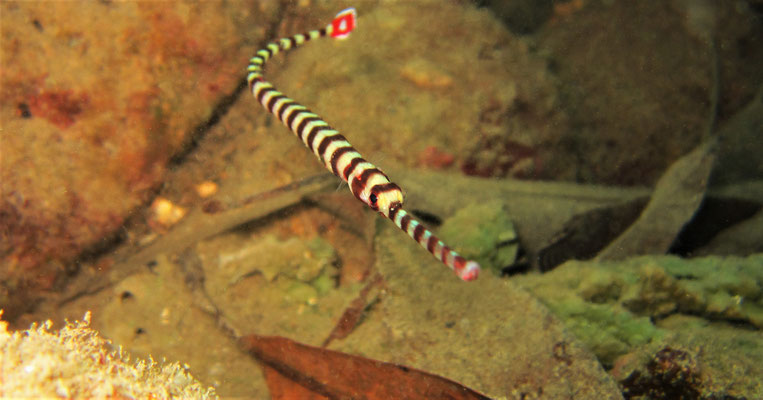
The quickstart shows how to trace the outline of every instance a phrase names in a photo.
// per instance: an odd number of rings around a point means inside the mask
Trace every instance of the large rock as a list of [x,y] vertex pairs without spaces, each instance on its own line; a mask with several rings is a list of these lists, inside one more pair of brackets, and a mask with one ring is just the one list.
[[386,283],[385,292],[353,334],[332,347],[345,352],[410,366],[451,379],[494,398],[603,399],[621,398],[619,389],[594,357],[565,329],[563,324],[525,290],[485,272],[475,281],[466,283],[457,279],[451,272],[390,223],[386,223],[377,239],[377,266]]
[[0,305],[10,318],[29,305],[38,292],[51,289],[61,276],[62,266],[87,249],[95,250],[107,244],[132,210],[145,203],[162,179],[169,160],[188,142],[188,136],[208,119],[222,97],[232,94],[243,77],[244,61],[262,38],[272,10],[254,4],[230,3],[189,3],[169,2],[133,3],[3,2],[1,11],[3,68],[0,113],[3,122],[1,167],[2,195],[0,202],[0,273],[4,278],[0,288]]
[[[549,176],[587,182],[634,185],[652,184],[672,162],[698,145],[711,128],[711,120],[717,126],[742,108],[754,95],[763,80],[760,67],[763,56],[759,45],[763,31],[754,10],[744,2],[676,1],[649,2],[605,1],[587,2],[579,11],[560,13],[555,20],[545,26],[538,38],[539,46],[551,58],[562,84],[558,95],[575,128],[564,135],[563,152],[548,165],[547,172]],[[717,89],[717,111],[713,106]],[[717,63],[717,77],[713,66]]]

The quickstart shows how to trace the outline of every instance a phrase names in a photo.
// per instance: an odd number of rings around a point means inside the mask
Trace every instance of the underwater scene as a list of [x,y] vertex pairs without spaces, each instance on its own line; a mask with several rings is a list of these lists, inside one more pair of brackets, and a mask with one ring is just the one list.
[[0,7],[0,398],[133,399],[762,399],[763,387],[763,0],[357,0],[105,1],[2,1]]

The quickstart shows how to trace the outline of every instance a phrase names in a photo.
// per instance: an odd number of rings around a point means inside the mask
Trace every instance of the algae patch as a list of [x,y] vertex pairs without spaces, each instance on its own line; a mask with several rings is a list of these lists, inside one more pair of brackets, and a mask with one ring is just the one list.
[[458,249],[464,257],[476,260],[484,269],[491,269],[499,275],[503,268],[510,266],[515,262],[519,251],[519,241],[511,218],[500,201],[490,201],[485,203],[470,205],[461,209],[444,223],[440,230],[441,235],[448,243],[452,243]]
[[759,328],[763,326],[763,254],[746,257],[710,257],[694,259],[683,259],[673,256],[643,256],[619,262],[592,262],[570,261],[546,275],[515,276],[514,282],[528,289],[564,320],[573,332],[591,348],[605,365],[612,365],[616,358],[639,346],[663,337],[666,331],[654,325],[652,321],[679,314],[700,316],[705,319],[747,323]]

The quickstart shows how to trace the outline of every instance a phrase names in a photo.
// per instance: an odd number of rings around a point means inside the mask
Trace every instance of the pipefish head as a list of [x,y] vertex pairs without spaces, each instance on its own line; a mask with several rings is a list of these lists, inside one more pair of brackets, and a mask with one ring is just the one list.
[[369,198],[369,206],[388,218],[389,218],[391,210],[402,207],[403,199],[402,191],[395,183],[390,183],[385,185],[377,185],[377,187],[372,188]]
[[372,209],[379,212],[387,218],[390,214],[390,210],[396,207],[401,207],[403,202],[403,193],[399,186],[394,183],[388,181],[384,183],[374,185],[367,189],[360,192],[358,198],[365,203]]
[[379,212],[386,217],[389,217],[389,211],[396,203],[399,207],[403,202],[403,195],[402,191],[398,185],[391,182],[387,176],[380,170],[368,162],[362,162],[355,168],[359,171],[349,177],[350,188],[351,192],[361,201],[367,205],[372,209]]

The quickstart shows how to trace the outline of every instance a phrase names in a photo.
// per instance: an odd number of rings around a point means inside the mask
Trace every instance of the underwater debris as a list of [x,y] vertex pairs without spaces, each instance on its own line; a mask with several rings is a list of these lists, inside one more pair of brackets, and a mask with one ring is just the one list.
[[692,355],[685,351],[669,347],[665,347],[657,352],[648,363],[646,372],[635,371],[622,382],[623,388],[623,394],[626,399],[643,396],[653,399],[700,399],[700,391],[698,387],[701,383],[699,367]]
[[217,193],[218,189],[218,185],[214,182],[210,181],[205,181],[196,185],[195,188],[198,195],[202,198],[207,198],[212,196]]
[[[678,398],[693,399],[723,399],[734,400],[763,398],[763,388],[758,377],[763,376],[763,338],[758,331],[741,328],[735,325],[719,322],[709,322],[693,316],[676,315],[659,322],[661,327],[670,331],[665,338],[637,348],[616,360],[610,375],[620,383],[626,398],[674,399]],[[673,394],[661,397],[659,393]]]
[[[401,399],[444,398],[457,400],[480,399],[490,399],[485,396],[454,381],[423,371],[405,366],[379,361],[303,344],[281,337],[271,337],[250,335],[240,339],[241,346],[254,357],[264,364],[272,393],[283,393],[287,386],[301,386],[303,395],[307,393],[318,394],[332,398]],[[290,398],[275,395],[274,398]]]
[[187,209],[173,203],[168,199],[161,197],[157,197],[153,202],[150,208],[152,214],[150,218],[149,223],[154,229],[161,230],[168,228],[178,223],[187,214]]

